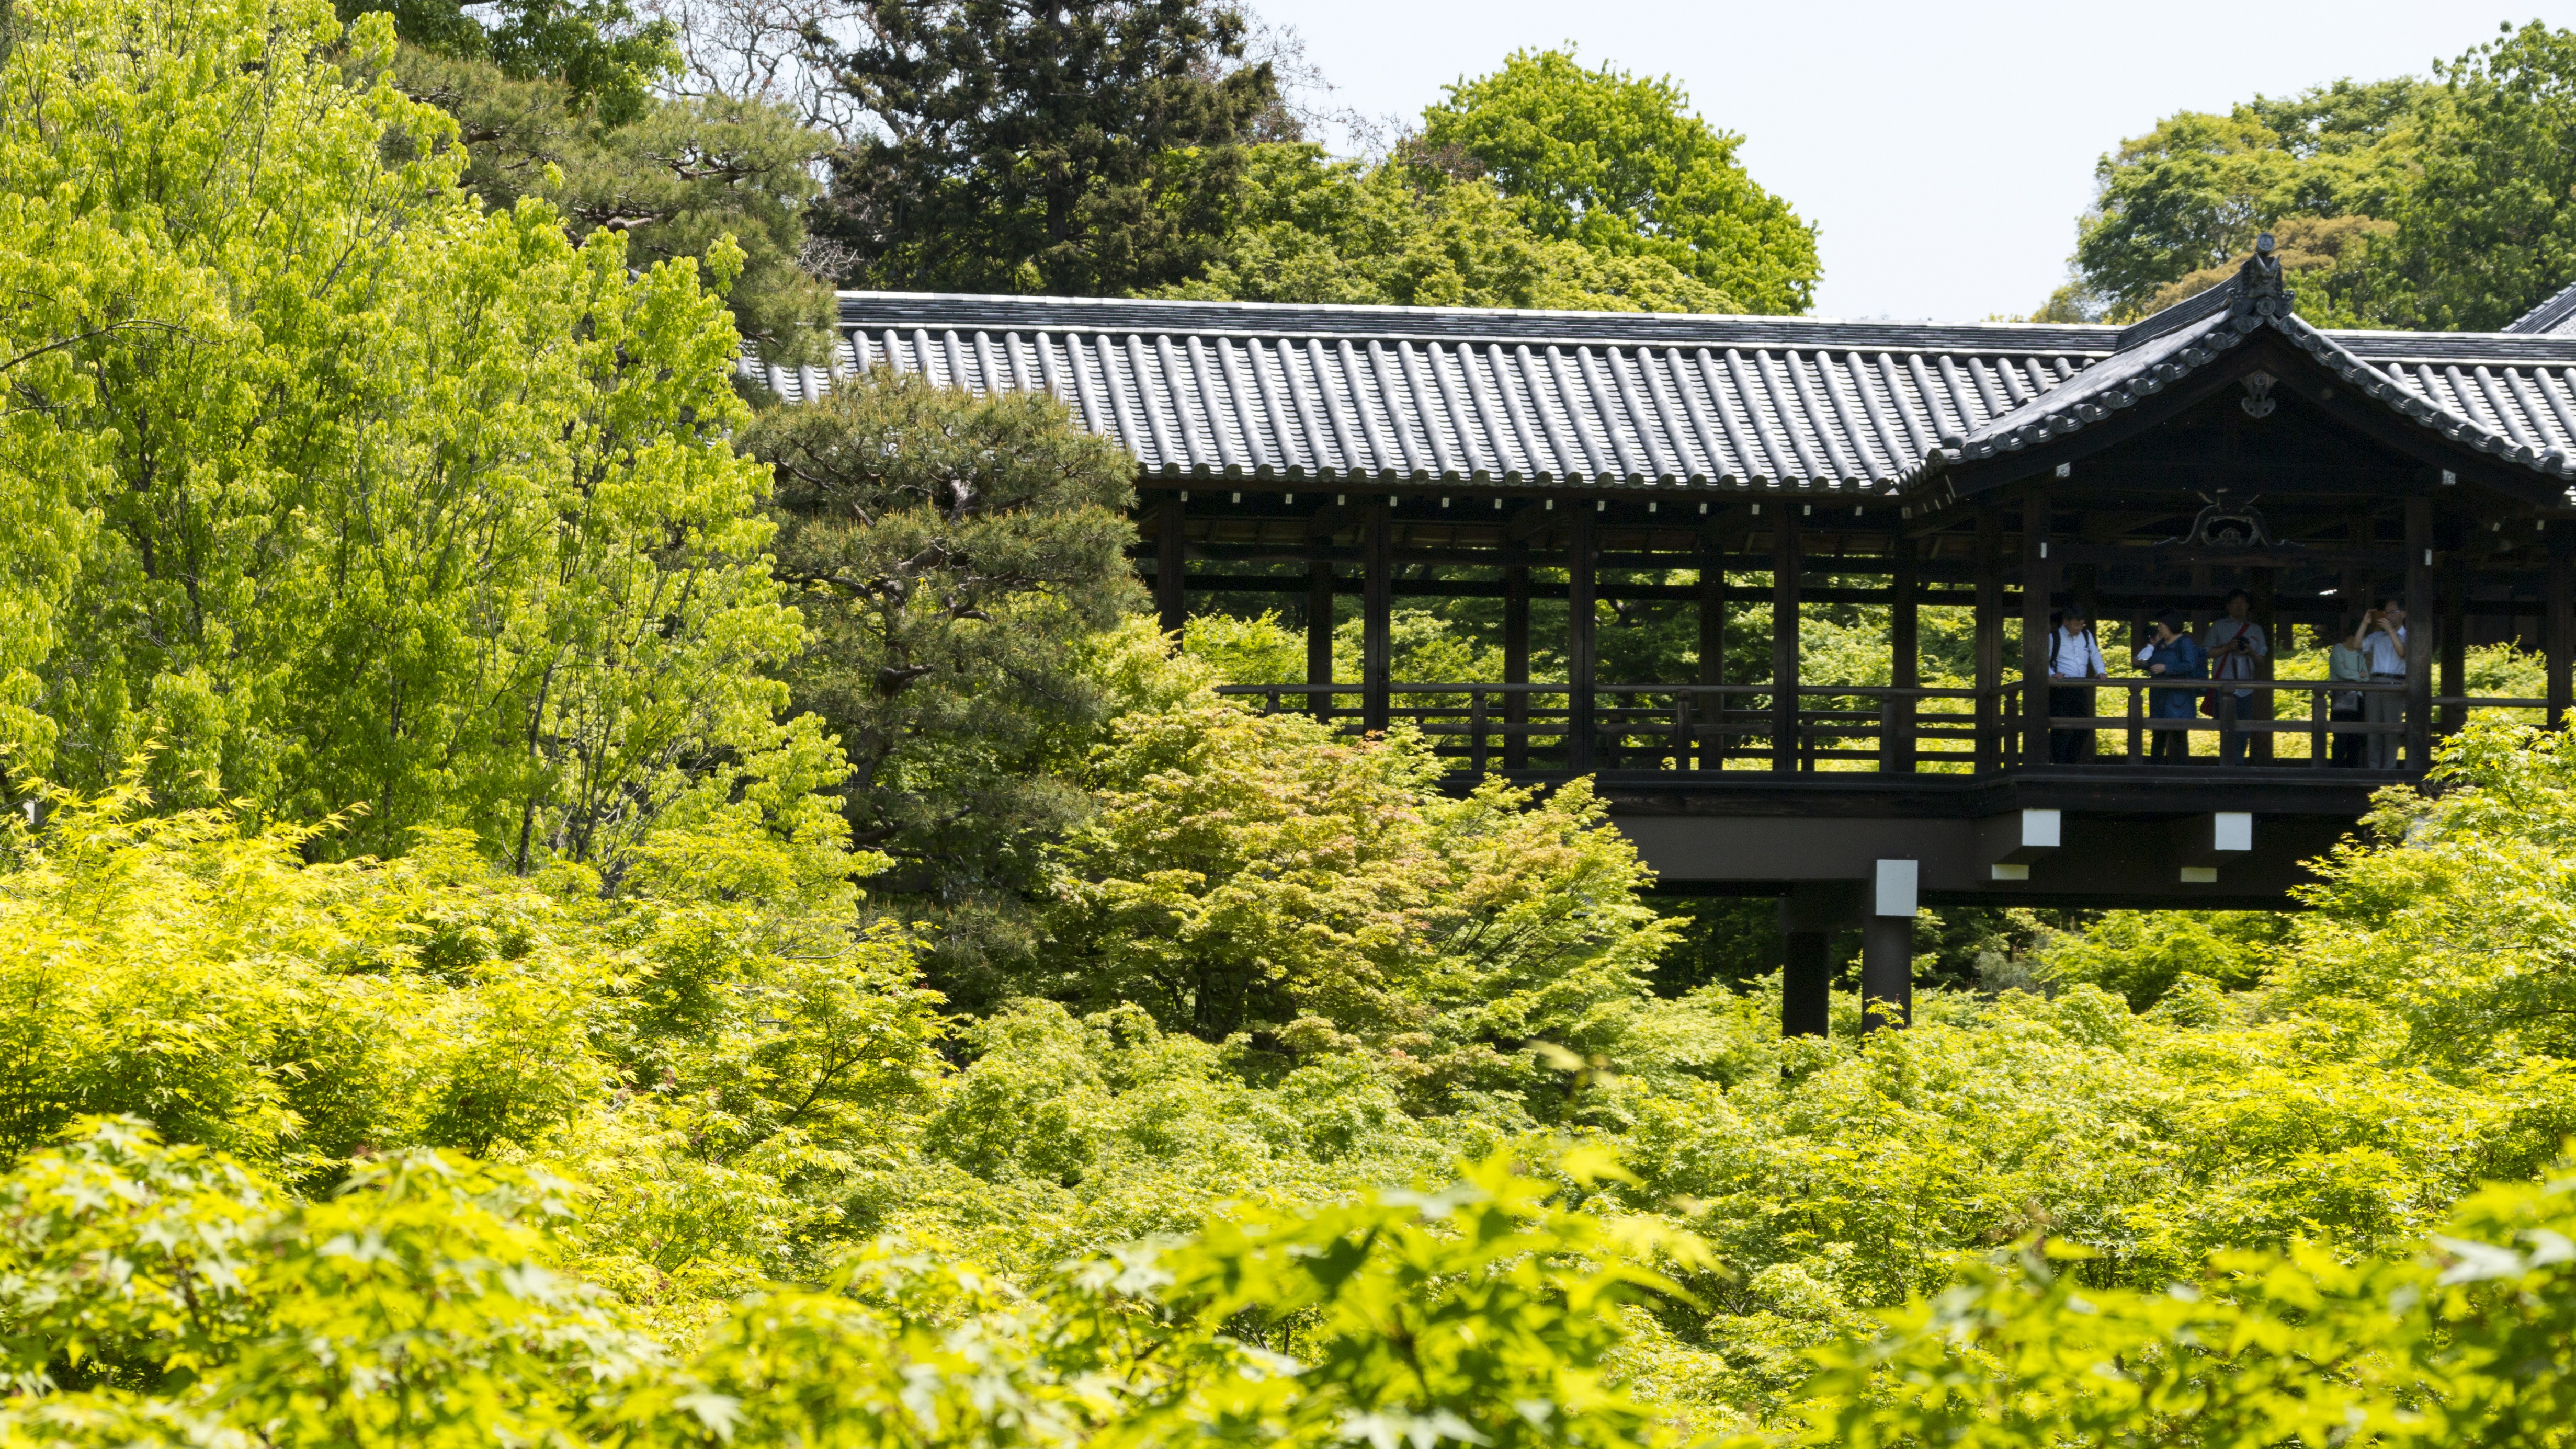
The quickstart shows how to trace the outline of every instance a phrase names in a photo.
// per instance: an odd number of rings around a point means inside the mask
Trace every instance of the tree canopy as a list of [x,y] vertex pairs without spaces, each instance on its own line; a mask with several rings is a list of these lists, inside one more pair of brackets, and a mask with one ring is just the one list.
[[649,89],[679,66],[675,27],[665,20],[640,20],[628,0],[333,0],[344,24],[373,13],[390,16],[401,39],[444,56],[490,62],[513,80],[551,80],[562,84],[575,107],[613,125],[633,119],[649,105]]
[[1235,11],[1200,0],[935,0],[869,0],[862,37],[822,59],[833,82],[876,124],[834,155],[835,187],[825,230],[854,251],[853,271],[884,287],[1114,295],[1182,280],[1210,260],[1244,141],[1276,93],[1266,65],[1228,66],[1242,54],[1244,22]]
[[1743,138],[1711,127],[1690,109],[1689,96],[1670,80],[1637,77],[1609,65],[1587,71],[1567,51],[1515,51],[1496,73],[1450,85],[1447,100],[1425,109],[1420,137],[1408,154],[1417,173],[1488,175],[1538,233],[1612,254],[1652,256],[1722,292],[1753,312],[1799,313],[1809,308],[1820,272],[1813,228],[1753,181],[1735,155]]
[[2051,316],[2130,319],[2218,281],[2264,229],[2278,232],[2303,313],[2331,324],[2493,330],[2576,280],[2576,238],[2566,202],[2576,171],[2566,139],[2576,85],[2576,34],[2532,21],[2435,68],[2433,78],[2333,83],[2284,99],[2258,97],[2222,115],[2181,111],[2102,158],[2097,168],[2097,203],[2079,223],[2073,280],[2046,309]]
[[144,756],[153,790],[174,806],[242,800],[260,817],[304,822],[353,807],[350,831],[316,848],[394,850],[417,825],[466,827],[523,865],[549,854],[615,867],[650,822],[701,788],[724,794],[745,771],[808,770],[821,738],[777,723],[784,696],[761,672],[799,647],[803,630],[766,566],[763,474],[728,445],[744,413],[728,382],[735,333],[686,258],[635,273],[615,235],[576,246],[543,202],[487,213],[459,188],[450,121],[391,86],[389,26],[362,24],[352,71],[325,59],[334,26],[325,7],[280,4],[274,32],[248,30],[222,5],[160,12],[69,0],[22,9],[0,80],[0,189],[13,197],[0,247],[21,304],[7,320],[17,407],[0,442],[17,507],[50,524],[36,584],[17,603],[31,626],[19,701],[41,709],[17,738],[11,768],[100,789]]

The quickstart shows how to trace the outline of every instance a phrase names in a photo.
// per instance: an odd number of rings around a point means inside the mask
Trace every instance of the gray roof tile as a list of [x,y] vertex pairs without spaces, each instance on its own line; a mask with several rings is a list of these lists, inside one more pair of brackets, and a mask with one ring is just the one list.
[[2109,417],[2271,325],[2369,394],[2428,427],[2556,478],[2576,474],[2576,335],[2320,332],[2291,315],[2274,280],[2267,312],[2240,277],[2125,331],[2104,327],[1218,303],[843,292],[839,354],[831,370],[766,368],[746,354],[742,370],[792,401],[821,396],[836,375],[884,369],[978,391],[1046,389],[1069,404],[1084,427],[1120,441],[1150,479],[1257,478],[1285,481],[1580,483],[1645,488],[1771,488],[1884,493],[1958,461],[2026,448]]

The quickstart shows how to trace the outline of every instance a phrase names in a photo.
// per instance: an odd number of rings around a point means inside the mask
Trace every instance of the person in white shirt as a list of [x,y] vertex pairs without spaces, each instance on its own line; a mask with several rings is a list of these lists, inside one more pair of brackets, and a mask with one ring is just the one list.
[[[2373,685],[2403,684],[2407,675],[2405,611],[2399,598],[2389,597],[2380,608],[2366,612],[2349,645],[2364,654]],[[2370,723],[2392,725],[2404,723],[2404,691],[2382,688],[2363,692],[2364,719]],[[2397,769],[2402,732],[2391,730],[2369,734],[2368,757],[2372,770]]]
[[[2263,663],[2268,657],[2268,641],[2261,626],[2249,620],[2251,596],[2242,589],[2231,592],[2226,601],[2226,617],[2211,625],[2206,643],[2214,678],[2220,681],[2263,678]],[[2269,718],[2269,693],[2241,689],[2232,691],[2236,720]],[[2222,764],[2242,763],[2249,734],[2222,729],[2220,739]]]
[[[2050,649],[2048,702],[2051,716],[2091,718],[2095,711],[2095,692],[2092,688],[2068,686],[2060,681],[2107,678],[2107,666],[2089,622],[2080,611],[2070,608],[2058,615],[2049,636]],[[2089,729],[2052,729],[2050,736],[2051,761],[2056,764],[2078,764],[2091,755],[2095,733]]]

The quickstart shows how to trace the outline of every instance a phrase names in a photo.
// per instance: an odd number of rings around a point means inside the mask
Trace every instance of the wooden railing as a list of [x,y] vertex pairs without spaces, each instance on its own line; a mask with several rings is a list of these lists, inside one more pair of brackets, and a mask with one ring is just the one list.
[[[2155,765],[2148,742],[2160,736],[2209,737],[2210,752],[2182,746],[2188,768],[2207,768],[2229,763],[2329,765],[2336,737],[2405,734],[2406,722],[2333,718],[2334,695],[2404,695],[2403,683],[2299,680],[2173,680],[2122,677],[2091,681],[2012,681],[1990,689],[1801,684],[1784,741],[1775,685],[1594,685],[1588,767],[1597,770],[1979,772],[2047,765],[2026,758],[2028,709],[2045,707],[2048,688],[2082,688],[2125,696],[2118,712],[2047,718],[2048,730],[2091,733],[2085,764]],[[1581,750],[1565,684],[1468,682],[1399,683],[1389,687],[1388,720],[1410,723],[1431,739],[1433,750],[1467,772],[1568,770]],[[1219,694],[1258,701],[1267,712],[1304,712],[1356,733],[1364,716],[1361,684],[1223,685]],[[2436,712],[2546,708],[2542,699],[2439,695],[2428,702]],[[2270,751],[2252,742],[2305,736],[2307,759],[2265,760]],[[2192,713],[2157,718],[2153,700],[2178,693],[2191,697]],[[2272,700],[2273,710],[2239,710],[2238,692]],[[2201,714],[2200,700],[2215,691],[2215,715]]]

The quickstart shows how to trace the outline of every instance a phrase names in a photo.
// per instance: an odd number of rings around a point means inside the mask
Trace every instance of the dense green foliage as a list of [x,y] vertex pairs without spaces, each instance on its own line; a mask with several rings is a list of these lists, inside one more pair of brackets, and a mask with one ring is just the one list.
[[2126,320],[2219,281],[2265,228],[2278,232],[2303,312],[2329,324],[2492,330],[2576,280],[2576,219],[2566,202],[2576,178],[2576,149],[2567,142],[2576,100],[2576,34],[2532,21],[2439,67],[2431,80],[2340,81],[2285,99],[2258,97],[2225,113],[2179,112],[2101,159],[2096,205],[2080,222],[2074,281],[2051,302],[2048,314]]
[[515,77],[490,61],[407,46],[398,56],[395,74],[405,91],[454,115],[467,160],[461,183],[491,210],[508,211],[530,195],[549,202],[576,243],[603,229],[623,237],[631,264],[640,267],[682,257],[706,261],[728,247],[722,296],[740,331],[774,363],[820,363],[828,350],[829,289],[806,269],[806,213],[821,191],[809,170],[828,142],[774,105],[722,98],[642,99],[615,120],[584,104],[578,91],[554,76]]
[[766,567],[761,472],[727,445],[743,413],[722,372],[738,343],[686,260],[635,273],[613,235],[576,247],[544,204],[486,213],[456,187],[450,122],[381,78],[389,41],[380,22],[358,32],[374,81],[337,71],[315,51],[333,26],[326,8],[280,6],[274,31],[243,26],[229,5],[160,9],[68,2],[17,7],[18,37],[0,72],[0,266],[9,269],[13,407],[0,447],[13,511],[31,521],[43,586],[20,596],[19,726],[10,768],[98,789],[148,748],[155,795],[176,806],[240,799],[263,818],[308,822],[350,806],[365,812],[321,849],[394,850],[417,825],[463,827],[519,863],[547,852],[617,872],[654,819],[764,773],[800,797],[824,750],[817,732],[778,723],[783,693],[759,672],[797,650],[802,628]]
[[678,64],[673,28],[667,21],[640,21],[628,0],[334,0],[338,18],[346,24],[373,13],[390,17],[401,40],[447,57],[488,62],[513,80],[553,80],[567,89],[574,109],[596,114],[612,125],[631,120],[650,104],[649,89]]
[[1156,295],[1225,300],[1656,311],[1737,312],[1747,309],[1732,295],[1654,253],[1613,251],[1541,234],[1490,181],[1472,177],[1426,186],[1418,167],[1331,160],[1309,143],[1279,142],[1247,148],[1220,253],[1196,277],[1159,290]]
[[1447,101],[1428,107],[1414,155],[1432,167],[1466,165],[1487,174],[1542,236],[1576,240],[1605,254],[1655,256],[1762,314],[1806,311],[1820,272],[1812,229],[1752,180],[1733,155],[1742,138],[1713,128],[1690,110],[1688,96],[1668,79],[1645,79],[1609,67],[1586,71],[1568,52],[1516,51],[1495,74],[1451,85]]
[[1059,403],[1025,394],[971,401],[911,379],[843,389],[818,406],[768,411],[739,439],[746,452],[771,466],[776,484],[778,574],[797,588],[812,639],[787,674],[801,707],[837,735],[851,770],[843,792],[856,841],[890,857],[890,870],[872,884],[939,925],[938,979],[964,1003],[990,1002],[1001,989],[993,972],[1031,952],[1028,900],[1042,872],[1041,843],[1082,817],[1087,803],[1070,776],[1122,692],[1099,672],[1097,643],[1142,601],[1123,547],[1131,535],[1132,463],[1117,446],[1070,428]]
[[879,285],[916,289],[1113,295],[1181,280],[1210,259],[1249,129],[1276,97],[1269,67],[1228,65],[1242,54],[1243,19],[1233,11],[1201,0],[1082,0],[1041,4],[1018,0],[869,0],[858,42],[823,63],[835,84],[876,123],[833,156],[836,178],[827,231],[855,251],[860,272]]
[[[742,254],[714,220],[643,268],[628,236],[569,223],[553,182],[485,207],[451,115],[406,93],[391,20],[340,29],[323,0],[18,0],[0,72],[0,266],[7,272],[0,562],[0,1444],[1403,1445],[2570,1443],[2576,1224],[2561,1163],[2575,1122],[2575,746],[2501,720],[2449,740],[2437,792],[2390,791],[2294,916],[1925,917],[1935,961],[1912,1029],[1862,1038],[1847,994],[1825,1038],[1780,1039],[1777,986],[1732,916],[1657,911],[1646,872],[1585,787],[1444,794],[1425,742],[1245,712],[1211,685],[1295,674],[1303,644],[1271,618],[1195,622],[1187,652],[1140,619],[1123,549],[1130,465],[1051,403],[852,378],[827,405],[755,413],[730,382],[738,341],[719,298]],[[1586,287],[1595,306],[1710,285],[1657,247],[1551,239],[1510,186],[1450,178],[1418,190],[1279,148],[1237,159],[1326,182],[1308,201],[1492,225],[1315,283],[1480,288]],[[1421,677],[1493,672],[1489,600],[1402,616],[1398,668]],[[1695,678],[1697,642],[1663,604],[1603,604],[1603,655],[1633,679]],[[1878,615],[1841,605],[1803,621],[1819,674],[1879,679]],[[1965,658],[1954,613],[1931,611],[1924,668],[1944,678]],[[2478,655],[2474,682],[2530,669],[2503,649]],[[1693,938],[1728,968],[1676,972]]]

